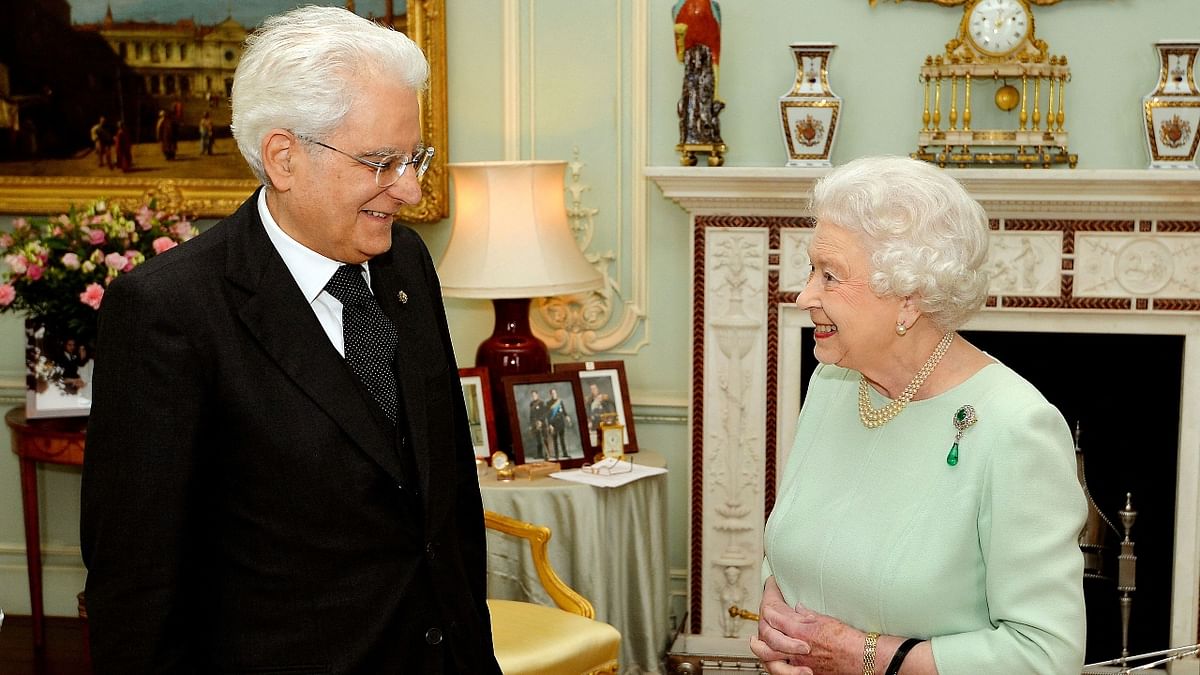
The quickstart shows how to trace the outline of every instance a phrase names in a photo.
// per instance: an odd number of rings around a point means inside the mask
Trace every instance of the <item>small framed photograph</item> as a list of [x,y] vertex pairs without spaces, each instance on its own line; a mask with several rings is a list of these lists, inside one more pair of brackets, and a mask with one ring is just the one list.
[[565,468],[577,467],[591,460],[592,454],[586,440],[586,417],[578,379],[571,373],[548,373],[544,374],[508,376],[503,378],[515,461],[519,463],[542,461],[557,461]]
[[487,368],[479,368],[459,368],[459,376],[465,402],[468,424],[476,458],[488,460],[493,452],[498,449]]
[[90,412],[95,351],[93,345],[61,327],[54,327],[41,320],[29,318],[25,320],[26,396],[26,415],[28,419],[54,417],[87,416]]
[[603,448],[603,424],[620,424],[623,428],[624,454],[637,453],[637,445],[627,381],[623,361],[589,362],[555,363],[554,373],[574,372],[578,378],[583,395],[583,402],[587,419],[587,441],[592,452],[600,452]]

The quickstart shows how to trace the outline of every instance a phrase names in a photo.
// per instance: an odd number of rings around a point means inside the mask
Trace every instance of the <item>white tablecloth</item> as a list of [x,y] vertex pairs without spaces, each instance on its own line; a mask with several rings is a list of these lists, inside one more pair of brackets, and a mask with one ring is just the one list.
[[[482,477],[480,483],[485,509],[552,529],[548,555],[559,577],[593,603],[598,619],[614,626],[622,635],[620,663],[622,674],[659,673],[669,634],[669,602],[666,523],[666,474],[648,477],[617,488],[602,488],[545,477],[499,482],[490,471]],[[521,600],[554,606],[539,582],[525,541],[488,530],[488,596],[493,598]],[[632,456],[637,464],[665,466],[663,456],[644,449]]]

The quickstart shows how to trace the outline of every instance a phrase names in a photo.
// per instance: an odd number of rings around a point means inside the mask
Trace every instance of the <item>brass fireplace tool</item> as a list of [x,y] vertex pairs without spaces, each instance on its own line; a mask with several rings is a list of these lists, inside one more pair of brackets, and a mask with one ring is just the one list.
[[[1130,656],[1128,646],[1133,594],[1136,590],[1136,558],[1131,533],[1138,512],[1133,509],[1131,493],[1126,493],[1126,505],[1118,512],[1124,532],[1118,557],[1117,588],[1121,613],[1122,633],[1121,657],[1110,660],[1084,665],[1083,673],[1115,673],[1119,675],[1148,670],[1172,661],[1200,654],[1200,644],[1163,650]],[[1105,572],[1103,552],[1107,528],[1120,535],[1115,526],[1097,507],[1088,489],[1085,474],[1083,453],[1079,442],[1080,428],[1077,421],[1074,435],[1078,477],[1088,503],[1088,516],[1084,527],[1079,536],[1079,544],[1084,556],[1084,577],[1105,580],[1110,578]],[[1129,663],[1148,659],[1154,660],[1131,667]]]

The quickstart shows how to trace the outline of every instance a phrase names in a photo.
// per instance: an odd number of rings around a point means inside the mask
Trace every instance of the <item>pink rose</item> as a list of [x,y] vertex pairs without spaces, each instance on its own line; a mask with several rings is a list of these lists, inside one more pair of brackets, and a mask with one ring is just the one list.
[[14,230],[21,231],[19,230],[27,229],[29,226],[27,219],[23,218],[17,218],[13,220],[13,224]]
[[171,233],[180,241],[187,241],[193,237],[194,235],[190,221],[183,220],[172,225],[170,228]]
[[40,265],[34,264],[30,264],[27,268],[27,275],[30,280],[37,281],[42,277],[44,269]]
[[88,233],[89,243],[98,246],[104,244],[106,240],[106,236],[102,229],[91,229]]
[[80,294],[80,299],[82,303],[86,304],[94,309],[99,310],[104,293],[104,287],[97,283],[91,283],[86,287],[85,291]]
[[72,270],[79,269],[81,262],[78,255],[72,251],[63,255],[61,260],[64,267]]
[[6,283],[1,285],[0,286],[0,307],[7,307],[16,299],[16,293],[15,288],[10,284]]
[[178,245],[177,242],[166,236],[162,236],[157,238],[152,242],[152,246],[156,254],[160,254]]
[[0,247],[8,248],[12,246],[13,242],[13,238],[7,233],[0,236]]
[[128,262],[124,255],[114,252],[107,254],[104,258],[104,264],[110,269],[116,271],[123,271],[128,264]]
[[27,262],[23,256],[15,254],[11,254],[4,257],[5,261],[15,275],[21,275],[25,273],[27,268]]
[[143,230],[149,230],[153,224],[153,215],[148,206],[143,205],[138,211],[135,216],[136,221]]

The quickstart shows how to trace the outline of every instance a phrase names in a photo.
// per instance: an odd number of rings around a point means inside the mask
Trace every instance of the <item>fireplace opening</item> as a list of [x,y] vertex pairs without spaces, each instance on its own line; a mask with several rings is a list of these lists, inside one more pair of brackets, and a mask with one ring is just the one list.
[[[1162,649],[1170,646],[1170,628],[1180,410],[1184,336],[1112,334],[961,331],[963,337],[1025,377],[1060,410],[1070,426],[1079,425],[1089,491],[1099,509],[1121,533],[1108,531],[1103,557],[1107,579],[1084,579],[1087,619],[1087,662],[1118,657],[1121,649],[1121,615],[1116,585],[1118,552],[1123,530],[1118,513],[1125,505],[1125,493],[1130,493],[1137,516],[1130,534],[1137,554],[1136,583],[1130,622],[1129,647],[1131,655]],[[814,368],[812,328],[802,329],[801,397],[805,395]]]

